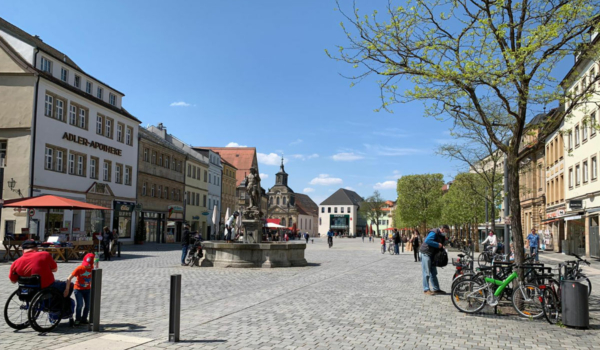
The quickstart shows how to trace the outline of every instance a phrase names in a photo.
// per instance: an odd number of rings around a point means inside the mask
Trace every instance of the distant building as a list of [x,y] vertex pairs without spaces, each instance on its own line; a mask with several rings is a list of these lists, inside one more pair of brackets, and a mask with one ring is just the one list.
[[[323,236],[331,229],[341,234],[346,234],[350,236],[356,236],[358,231],[357,228],[361,228],[359,213],[360,204],[364,200],[356,192],[342,188],[337,191],[319,205],[319,214],[318,233]],[[364,223],[362,228],[364,231]]]
[[[222,232],[224,221],[221,216],[221,210],[222,204],[221,200],[223,167],[220,154],[210,149],[194,148],[197,152],[201,154],[209,160],[208,183],[208,204],[209,220],[207,234],[208,239],[217,239]],[[213,222],[213,213],[215,210],[217,214],[217,222]]]

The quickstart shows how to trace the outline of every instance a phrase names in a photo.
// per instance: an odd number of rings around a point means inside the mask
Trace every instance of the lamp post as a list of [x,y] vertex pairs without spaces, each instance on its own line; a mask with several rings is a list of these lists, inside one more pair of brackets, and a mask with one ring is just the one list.
[[[287,206],[287,219],[288,225],[290,224],[289,219],[290,219],[289,217],[290,203],[288,199],[286,206]],[[283,241],[283,235],[280,235],[280,241]]]

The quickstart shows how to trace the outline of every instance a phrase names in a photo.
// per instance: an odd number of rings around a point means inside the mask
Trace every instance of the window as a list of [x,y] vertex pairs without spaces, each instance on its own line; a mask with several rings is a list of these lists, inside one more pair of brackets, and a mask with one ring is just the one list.
[[321,213],[325,213],[325,209],[323,206],[321,209]]
[[199,206],[200,202],[199,204],[200,197],[199,193],[196,193],[196,205]]
[[90,176],[91,178],[96,179],[98,178],[98,172],[97,174],[98,167],[97,169],[98,163],[98,158],[92,157],[90,159]]
[[12,235],[16,233],[16,220],[6,220],[5,223],[5,234],[8,235]]
[[77,158],[77,175],[81,176],[85,176],[85,164],[84,157],[80,155],[78,155]]
[[112,120],[108,118],[106,118],[105,125],[105,136],[109,138],[112,138]]
[[155,197],[155,186],[153,183],[151,186],[151,197]]
[[351,207],[348,207],[347,209],[347,213],[351,213]]
[[132,167],[128,166],[125,166],[125,185],[131,185],[131,179]]
[[110,93],[109,94],[109,103],[114,106],[116,105],[116,96],[114,94]]
[[97,97],[98,99],[102,99],[103,97],[103,89],[101,87],[97,87]]
[[69,124],[72,125],[76,125],[77,123],[77,107],[73,105],[70,105],[69,110]]
[[576,165],[575,170],[575,174],[576,186],[579,186],[581,182],[581,172],[580,165]]
[[74,81],[74,85],[76,88],[80,88],[81,86],[80,87],[81,83],[80,85],[81,80],[80,76],[76,75],[75,74]]
[[81,108],[79,110],[79,126],[80,128],[87,129],[86,114],[86,110]]
[[53,96],[46,94],[45,97],[45,116],[52,117],[53,113],[52,114],[53,108]]
[[142,188],[142,196],[146,196],[147,192],[147,184],[148,183],[144,182]]
[[148,152],[149,152],[148,148],[144,148],[144,153],[143,157],[144,161],[148,162],[149,160]]
[[61,67],[61,79],[63,82],[67,82],[68,78],[68,70],[64,69],[66,68]]
[[86,81],[86,93],[91,94],[92,90],[92,83],[90,81]]
[[282,200],[282,204],[285,205],[286,203],[286,197],[283,197]]
[[594,136],[596,133],[596,128],[597,124],[596,117],[596,112],[592,112],[590,116],[590,129],[591,127],[590,135],[591,135],[590,137]]
[[126,136],[125,143],[128,145],[132,145],[132,137],[133,129],[131,127],[127,127],[126,132]]
[[583,182],[586,183],[587,183],[589,178],[589,173],[588,162],[587,160],[583,162]]
[[207,198],[206,195],[203,195],[203,207],[206,207]]
[[122,143],[123,141],[123,124],[119,123],[118,122],[117,129],[117,141]]
[[45,152],[45,169],[49,170],[53,170],[53,150],[52,148],[46,147]]
[[194,167],[196,166],[192,167],[192,176],[195,180],[196,176],[196,167]]
[[56,99],[56,119],[62,121],[64,120],[64,101],[59,99]]
[[56,163],[56,168],[55,170],[59,172],[63,172],[63,165],[64,167],[63,160],[63,151],[59,150],[57,150],[56,153],[56,160],[55,165]]
[[277,205],[281,204],[280,203],[280,199],[278,196],[276,200]]
[[111,180],[111,176],[110,162],[106,160],[105,160],[103,164],[103,180],[108,182]]
[[151,164],[156,164],[156,152],[153,151],[152,153]]
[[48,73],[52,74],[52,62],[46,58],[42,56],[41,61],[41,70]]
[[165,199],[169,199],[169,189],[166,185],[164,191]]
[[175,190],[171,190],[171,199],[174,200],[175,198]]
[[99,115],[97,117],[97,128],[96,133],[100,135],[104,134],[103,133],[103,117]]
[[338,208],[336,207],[334,207],[334,213],[337,213],[338,212]]
[[588,129],[587,122],[584,122],[582,130],[582,138],[583,142],[587,141],[588,135]]
[[205,169],[204,174],[204,182],[207,182],[207,172]]
[[191,193],[189,192],[185,192],[186,200],[187,205],[190,205],[191,201]]
[[212,183],[211,177],[212,179],[212,174],[209,174],[209,179],[208,183]]
[[327,209],[328,213],[331,213],[331,207],[328,207]]
[[340,209],[340,213],[344,213],[344,209],[342,206]]
[[596,180],[597,178],[597,157],[595,156],[594,155],[591,159],[591,165],[592,169],[591,170],[592,174],[591,176],[592,180]]
[[575,128],[575,147],[578,147],[580,144],[580,128],[578,124]]
[[187,171],[187,176],[190,177],[191,175],[191,165],[188,164]]
[[122,169],[122,165],[120,164],[116,164],[115,171],[116,171],[115,175],[115,182],[117,183],[121,183],[122,181],[121,182]]
[[68,169],[69,174],[75,174],[75,155],[72,153],[69,154],[68,167],[69,171]]
[[162,198],[162,186],[160,185],[159,184],[158,189],[157,196],[158,198]]
[[170,158],[171,157],[167,156],[165,158],[165,166],[167,169],[170,168]]
[[570,130],[568,137],[569,146],[569,150],[572,150],[573,148],[573,135],[571,131]]

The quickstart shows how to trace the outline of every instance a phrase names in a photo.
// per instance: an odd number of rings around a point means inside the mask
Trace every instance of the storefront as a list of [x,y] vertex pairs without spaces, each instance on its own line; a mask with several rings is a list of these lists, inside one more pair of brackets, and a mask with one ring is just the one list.
[[545,246],[545,250],[550,251],[560,252],[561,246],[560,241],[566,238],[564,233],[565,223],[564,219],[565,215],[565,207],[564,205],[557,208],[553,208],[551,211],[547,211],[545,220],[542,220],[540,232],[539,233],[544,240]]
[[167,229],[165,241],[167,243],[173,243],[182,241],[181,240],[182,229],[184,214],[183,206],[175,205],[168,206],[167,223]]
[[164,235],[165,229],[165,219],[166,213],[144,211],[140,213],[140,224],[144,227],[145,235],[145,241],[151,243],[165,243],[165,239]]
[[331,229],[335,232],[342,234],[342,235],[347,234],[348,231],[350,226],[350,217],[349,215],[337,214],[333,214],[331,215],[330,216],[330,229]]
[[114,203],[113,224],[113,228],[116,228],[118,232],[119,238],[132,238],[132,214],[135,208],[135,203],[131,202],[119,201],[115,201]]

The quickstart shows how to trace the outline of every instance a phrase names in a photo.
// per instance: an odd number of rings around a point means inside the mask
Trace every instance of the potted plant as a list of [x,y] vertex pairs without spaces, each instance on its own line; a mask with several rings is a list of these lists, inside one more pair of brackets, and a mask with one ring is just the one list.
[[144,243],[145,237],[144,226],[142,221],[140,221],[137,226],[134,238],[134,243],[140,245]]

